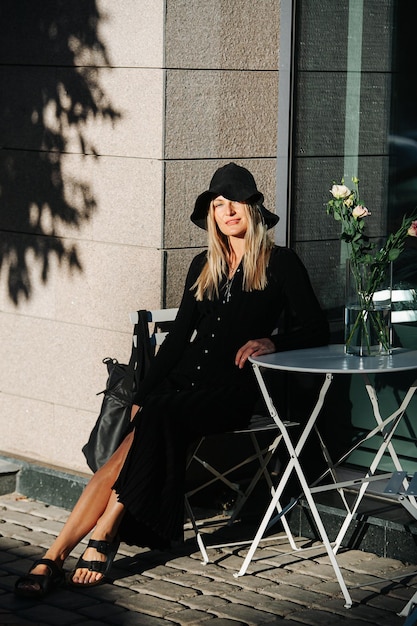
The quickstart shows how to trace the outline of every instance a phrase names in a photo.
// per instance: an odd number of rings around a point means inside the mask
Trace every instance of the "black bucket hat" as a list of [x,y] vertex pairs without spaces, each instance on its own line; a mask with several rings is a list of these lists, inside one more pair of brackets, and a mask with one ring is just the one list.
[[209,189],[198,196],[195,205],[194,210],[190,218],[192,222],[202,229],[207,229],[207,216],[210,203],[215,197],[221,195],[231,201],[242,202],[257,204],[267,227],[269,229],[275,226],[279,220],[279,217],[265,208],[263,204],[264,197],[262,193],[258,191],[254,177],[247,169],[234,163],[230,163],[216,170],[211,180]]

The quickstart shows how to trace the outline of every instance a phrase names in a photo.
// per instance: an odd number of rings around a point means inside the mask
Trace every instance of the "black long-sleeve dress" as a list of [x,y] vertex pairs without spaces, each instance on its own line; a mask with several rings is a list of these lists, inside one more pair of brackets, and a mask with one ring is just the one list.
[[[268,282],[265,289],[246,292],[242,289],[243,268],[239,267],[232,280],[221,282],[219,299],[196,301],[192,288],[206,260],[206,252],[196,255],[190,266],[182,299],[174,326],[155,357],[147,375],[134,399],[134,403],[142,407],[134,420],[135,434],[130,451],[114,488],[126,510],[120,530],[120,536],[126,542],[141,546],[164,547],[182,537],[186,454],[189,444],[200,435],[224,432],[247,425],[259,393],[250,364],[239,370],[234,363],[236,352],[249,340],[269,337],[275,344],[277,351],[322,345],[328,342],[328,325],[314,293],[304,266],[292,249],[274,246],[267,269]],[[286,332],[274,333],[279,319],[284,315],[286,319]]]

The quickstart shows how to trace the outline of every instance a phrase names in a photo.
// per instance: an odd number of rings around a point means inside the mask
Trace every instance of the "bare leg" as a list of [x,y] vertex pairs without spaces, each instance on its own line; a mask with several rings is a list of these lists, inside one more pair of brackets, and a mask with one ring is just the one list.
[[[133,431],[125,439],[106,464],[95,473],[84,490],[60,533],[44,556],[54,561],[59,567],[63,566],[65,560],[76,545],[97,525],[93,534],[94,538],[107,540],[107,537],[113,538],[116,533],[123,514],[123,506],[117,502],[116,496],[112,490],[112,486],[116,480],[124,463],[133,439]],[[44,565],[39,565],[30,572],[43,575],[48,573],[48,568]],[[88,560],[105,560],[105,556],[95,551],[95,555],[87,554]],[[113,522],[116,529],[110,528]],[[102,574],[96,574],[99,578]]]
[[[92,539],[103,540],[111,543],[115,538],[124,513],[124,507],[117,499],[117,494],[112,491],[105,511],[98,521],[96,526],[91,536]],[[77,568],[72,575],[72,582],[76,584],[90,584],[98,581],[103,578],[103,574],[98,572],[91,571],[86,568]],[[99,552],[94,548],[88,547],[84,553],[83,558],[88,561],[106,561],[106,555]]]

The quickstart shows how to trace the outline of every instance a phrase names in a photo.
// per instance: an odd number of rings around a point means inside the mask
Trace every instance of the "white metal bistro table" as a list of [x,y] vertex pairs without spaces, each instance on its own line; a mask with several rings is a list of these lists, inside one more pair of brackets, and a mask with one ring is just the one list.
[[[281,508],[280,497],[292,473],[296,473],[322,541],[331,562],[344,597],[346,609],[353,604],[335,556],[370,482],[374,479],[382,479],[380,474],[374,475],[384,454],[388,451],[397,470],[401,472],[402,468],[392,441],[392,437],[407,408],[410,401],[417,389],[417,379],[412,383],[397,410],[384,419],[382,418],[375,389],[369,378],[369,374],[378,374],[417,369],[417,351],[395,349],[390,356],[361,357],[344,354],[344,345],[331,345],[323,347],[281,352],[250,359],[261,391],[269,412],[279,428],[289,455],[289,459],[271,499],[270,503],[240,570],[235,576],[241,576],[245,573],[274,513],[278,512],[292,548],[298,550],[284,515],[290,507]],[[327,486],[310,487],[307,482],[299,461],[299,457],[310,433],[314,427],[324,403],[326,395],[335,374],[361,374],[370,399],[376,423],[375,428],[354,447],[378,433],[382,433],[382,442],[364,478],[337,483],[329,457],[325,454],[333,480],[329,488],[341,490],[352,484],[360,486],[355,502],[350,508],[345,501],[347,511],[346,518],[332,547],[313,497],[313,493],[324,491]],[[285,424],[275,407],[262,374],[264,368],[268,369],[303,373],[324,374],[324,381],[320,390],[317,401],[297,442],[293,443]]]

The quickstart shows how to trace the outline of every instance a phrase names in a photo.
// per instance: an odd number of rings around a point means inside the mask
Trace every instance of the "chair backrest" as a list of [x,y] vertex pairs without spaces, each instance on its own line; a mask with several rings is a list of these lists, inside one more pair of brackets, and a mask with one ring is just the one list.
[[[170,326],[175,320],[179,308],[168,308],[166,309],[146,310],[148,324],[153,324],[153,327],[150,327],[149,337],[151,348],[156,348],[162,344],[169,332]],[[276,429],[276,425],[268,413],[265,416],[265,406],[261,397],[255,408],[254,413],[249,428],[245,428],[243,432],[270,430],[272,428]],[[138,324],[138,311],[134,311],[129,314],[132,325]],[[134,334],[133,340],[134,345],[137,346],[137,338]],[[195,330],[191,337],[190,341],[194,340],[196,332]]]
[[[147,320],[149,324],[155,324],[149,334],[150,342],[152,347],[156,347],[161,345],[169,332],[169,324],[175,320],[179,308],[166,308],[168,309],[147,310]],[[130,320],[133,325],[138,323],[138,311],[134,311],[129,314]],[[136,341],[136,337],[134,337],[134,341]]]
[[392,310],[391,315],[392,323],[409,323],[417,321],[417,292],[416,288],[402,289],[397,288],[392,290]]

